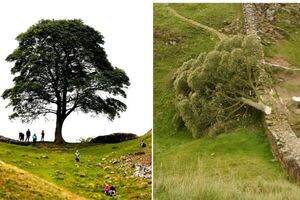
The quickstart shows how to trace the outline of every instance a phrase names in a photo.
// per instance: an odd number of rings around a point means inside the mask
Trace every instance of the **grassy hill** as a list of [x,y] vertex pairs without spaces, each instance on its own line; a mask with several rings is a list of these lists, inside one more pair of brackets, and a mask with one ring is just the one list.
[[[299,16],[295,17],[292,17],[285,12],[279,12],[276,17],[279,19],[275,24],[278,27],[287,32],[288,36],[277,42],[265,47],[265,55],[268,57],[279,57],[284,59],[293,65],[300,66],[300,54],[299,50],[300,40],[300,31]],[[289,21],[288,23],[285,21]]]
[[73,194],[70,192],[56,186],[36,176],[18,168],[0,161],[0,177],[1,175],[0,184],[0,199],[46,199],[50,200],[54,199],[61,200],[75,200],[86,199]]
[[[147,178],[140,178],[133,176],[134,164],[140,163],[146,165],[151,165],[151,132],[137,139],[116,144],[90,145],[85,144],[79,145],[70,144],[63,147],[50,145],[22,146],[0,143],[0,160],[33,174],[35,179],[43,179],[63,191],[67,190],[73,193],[88,199],[111,199],[105,196],[102,191],[105,185],[114,185],[117,189],[117,195],[115,199],[151,199],[151,179]],[[22,186],[31,184],[24,183],[22,179],[16,179],[18,175],[11,177],[5,186],[0,187],[0,198],[6,195],[12,195],[10,191],[16,191],[13,195],[22,197],[22,199],[40,199],[33,196],[27,196],[20,191],[24,189]],[[39,192],[35,195],[52,193],[59,196],[60,192],[54,193],[52,187],[37,186],[34,181],[32,184]],[[77,148],[80,152],[81,156],[81,160],[79,164],[75,163],[74,154]],[[141,140],[145,141],[148,146],[142,150],[139,144]],[[1,175],[5,176],[10,173],[8,170],[2,170]],[[20,181],[20,187],[11,183]],[[49,198],[50,199],[59,199],[57,198]],[[62,195],[61,199],[64,199]]]
[[[240,127],[227,133],[222,134],[215,138],[204,137],[196,140],[191,138],[191,134],[185,129],[177,133],[173,127],[172,118],[175,112],[173,102],[174,94],[172,82],[173,74],[183,62],[196,57],[202,52],[212,50],[218,39],[209,32],[181,21],[166,9],[167,4],[154,4],[154,133],[154,171],[155,175],[154,190],[155,199],[253,199],[277,200],[286,199],[299,199],[300,187],[291,181],[273,156],[267,139],[260,123],[241,123]],[[193,4],[189,5],[183,4],[168,4],[175,10],[186,17],[219,29],[223,26],[219,20],[227,21],[241,17],[241,8],[240,4]],[[196,10],[202,10],[202,14],[193,14]],[[212,16],[208,19],[202,16]],[[222,19],[213,16],[223,16]]]

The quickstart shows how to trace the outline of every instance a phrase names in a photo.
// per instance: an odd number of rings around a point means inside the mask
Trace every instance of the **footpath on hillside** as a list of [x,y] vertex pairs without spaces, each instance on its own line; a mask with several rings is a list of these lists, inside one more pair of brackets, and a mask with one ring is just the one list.
[[227,37],[226,35],[222,33],[211,27],[205,25],[201,23],[188,18],[182,15],[181,15],[175,10],[168,5],[167,4],[167,9],[175,16],[183,21],[184,21],[194,26],[202,28],[217,35],[217,37],[221,40]]

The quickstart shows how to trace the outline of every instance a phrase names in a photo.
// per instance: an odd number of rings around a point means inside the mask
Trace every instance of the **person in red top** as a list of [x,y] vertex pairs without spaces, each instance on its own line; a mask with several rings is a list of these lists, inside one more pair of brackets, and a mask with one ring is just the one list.
[[110,195],[109,192],[110,194],[109,190],[110,192],[110,186],[105,186],[104,191],[104,192],[106,195]]
[[116,194],[116,188],[113,186],[105,186],[104,191],[105,194],[111,196],[117,195]]

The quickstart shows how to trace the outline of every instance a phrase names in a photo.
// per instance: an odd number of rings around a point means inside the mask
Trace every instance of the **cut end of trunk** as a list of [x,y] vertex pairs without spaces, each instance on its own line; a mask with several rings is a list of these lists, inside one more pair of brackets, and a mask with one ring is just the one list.
[[268,106],[266,106],[264,110],[265,114],[267,115],[271,114],[272,108]]
[[271,107],[266,105],[261,102],[255,102],[250,99],[247,99],[243,97],[241,99],[243,103],[244,103],[257,109],[258,110],[262,111],[263,112],[267,115],[271,114],[272,109]]
[[300,97],[296,96],[293,96],[292,99],[295,103],[300,103]]

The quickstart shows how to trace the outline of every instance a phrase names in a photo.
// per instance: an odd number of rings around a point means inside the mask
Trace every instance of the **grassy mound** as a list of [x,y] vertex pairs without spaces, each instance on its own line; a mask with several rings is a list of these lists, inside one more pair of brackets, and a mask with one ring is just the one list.
[[[205,137],[197,140],[192,139],[191,135],[186,129],[176,132],[171,119],[175,113],[174,104],[173,75],[183,62],[197,56],[202,52],[207,52],[212,50],[217,40],[214,36],[204,30],[190,26],[190,25],[180,21],[167,10],[164,4],[154,4],[154,133],[154,171],[155,175],[154,194],[155,199],[264,199],[268,200],[285,199],[298,199],[300,192],[300,188],[289,179],[278,163],[274,159],[267,139],[260,124],[240,123],[241,128],[221,135],[213,139]],[[221,17],[231,15],[230,19],[238,17],[240,12],[232,12],[225,8],[216,10]],[[182,4],[170,5],[173,9],[180,9]],[[199,4],[200,9],[206,6]],[[211,7],[218,7],[218,3]],[[209,22],[217,24],[220,22]],[[198,22],[208,24],[203,21]]]
[[[116,144],[91,145],[89,144],[75,145],[69,144],[63,147],[55,146],[47,144],[43,146],[22,146],[0,143],[0,160],[25,170],[60,187],[68,190],[81,196],[92,199],[109,199],[109,197],[105,196],[102,191],[105,185],[114,185],[117,189],[117,198],[122,199],[151,199],[151,179],[147,178],[140,178],[133,176],[134,165],[139,163],[149,165],[151,164],[151,132],[137,139]],[[74,152],[78,149],[81,155],[81,161],[77,164],[74,158]],[[140,146],[140,140],[146,141],[147,147],[143,149]]]
[[70,192],[56,186],[36,176],[18,168],[0,161],[0,177],[1,175],[0,184],[0,198],[7,199],[45,199],[53,200],[51,199],[64,200],[75,200],[86,199],[73,194]]

